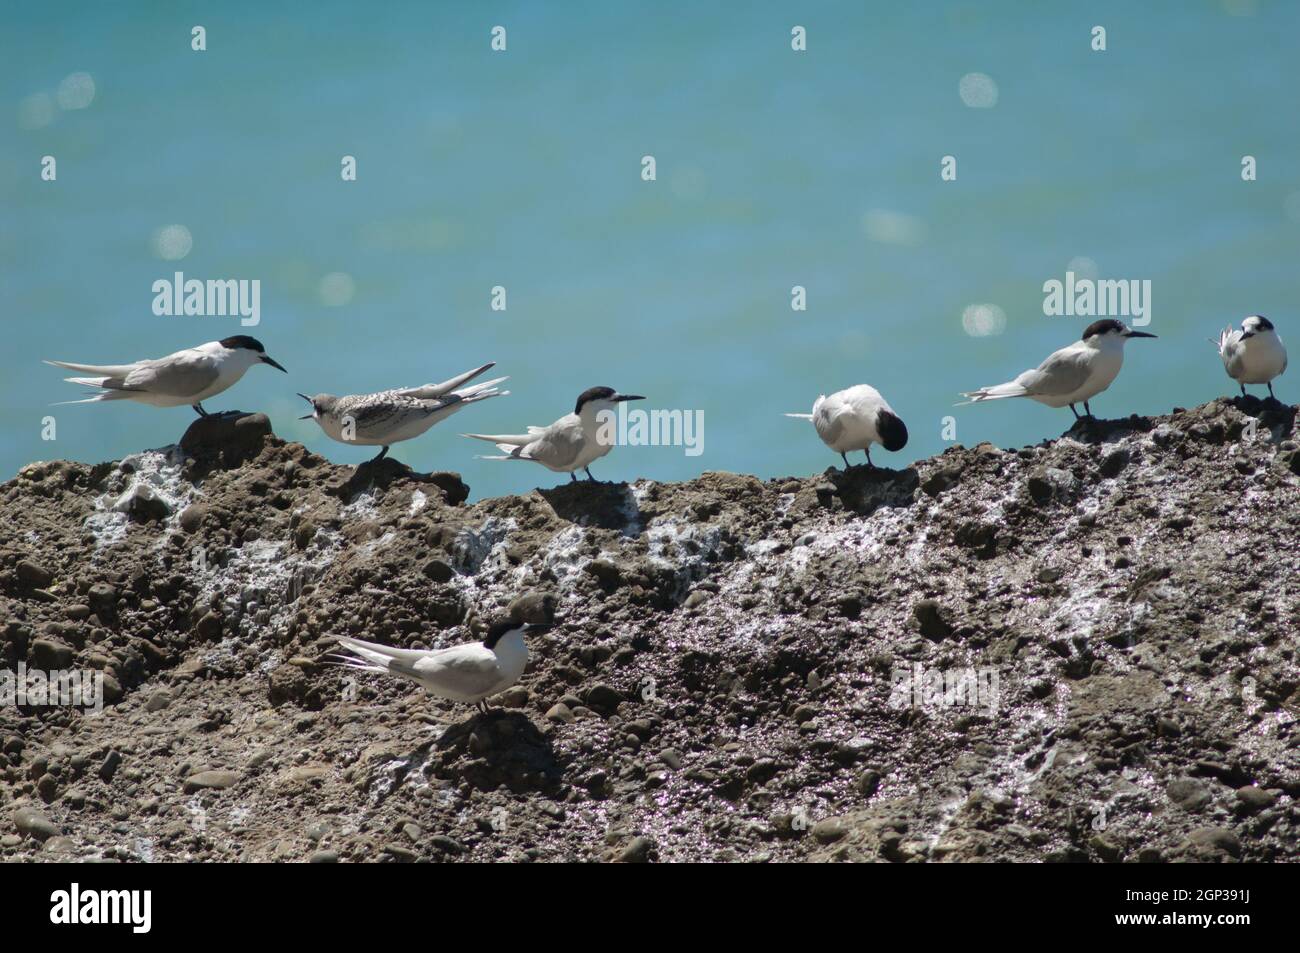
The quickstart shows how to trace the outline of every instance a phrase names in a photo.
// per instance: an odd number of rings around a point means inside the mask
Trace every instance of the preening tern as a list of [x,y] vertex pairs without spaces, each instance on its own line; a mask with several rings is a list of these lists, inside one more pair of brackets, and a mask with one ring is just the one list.
[[877,442],[890,451],[897,451],[905,447],[908,437],[906,426],[876,389],[868,385],[860,384],[832,394],[819,396],[815,403],[811,414],[789,413],[788,417],[811,420],[819,436],[826,445],[840,454],[848,468],[847,452],[861,450],[866,452],[868,465],[874,466],[870,456],[870,446]]

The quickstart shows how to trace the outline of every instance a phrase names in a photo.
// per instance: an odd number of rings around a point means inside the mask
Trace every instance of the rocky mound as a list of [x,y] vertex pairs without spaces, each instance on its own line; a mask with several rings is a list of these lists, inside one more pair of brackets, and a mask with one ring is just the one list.
[[[1300,860],[1300,664],[1297,660],[1300,460],[1294,409],[1248,397],[1147,418],[1076,425],[1058,440],[1019,450],[956,447],[903,471],[856,469],[768,481],[716,472],[682,484],[570,484],[467,505],[468,489],[455,474],[416,475],[394,462],[342,468],[274,436],[263,415],[203,419],[174,447],[99,465],[34,462],[0,488],[0,648],[5,669],[84,669],[103,673],[103,712],[30,705],[0,707],[0,857],[25,859],[262,860]],[[464,641],[504,611],[557,625],[536,639],[526,676],[488,715],[432,700],[415,686],[326,665],[336,633],[415,648]]]

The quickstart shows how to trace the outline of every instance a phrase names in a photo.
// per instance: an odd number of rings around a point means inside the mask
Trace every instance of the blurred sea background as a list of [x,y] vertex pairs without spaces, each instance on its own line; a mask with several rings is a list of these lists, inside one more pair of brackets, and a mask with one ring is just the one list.
[[[944,450],[944,418],[955,417],[957,442],[1019,446],[1062,433],[1071,414],[1023,401],[953,409],[959,391],[1007,380],[1076,337],[1091,318],[1044,316],[1043,282],[1075,274],[1152,281],[1151,340],[1129,343],[1124,373],[1092,406],[1101,417],[1160,413],[1236,392],[1206,339],[1250,313],[1268,314],[1295,351],[1300,345],[1296,290],[1300,253],[1299,3],[1243,0],[1071,5],[1010,3],[290,3],[5,5],[0,40],[0,316],[0,480],[36,459],[106,460],[177,441],[194,413],[122,403],[50,408],[80,395],[43,357],[102,364],[155,356],[239,332],[255,335],[290,374],[259,367],[205,407],[268,412],[277,433],[345,464],[374,454],[328,441],[294,392],[357,393],[440,380],[492,359],[514,394],[471,407],[391,454],[416,468],[461,471],[477,499],[564,481],[539,467],[474,460],[489,447],[457,437],[458,431],[511,432],[560,417],[584,388],[601,383],[649,397],[641,406],[704,411],[704,453],[688,457],[681,447],[621,447],[592,468],[598,479],[685,479],[710,468],[772,476],[813,473],[840,462],[791,411],[807,412],[817,395],[865,381],[879,388],[910,427],[911,443],[875,461],[895,468]],[[198,279],[261,279],[261,325],[244,329],[234,317],[155,317],[151,284],[178,271]],[[1300,398],[1300,370],[1276,382],[1283,400]],[[791,51],[792,26],[807,28],[807,52]],[[507,51],[490,50],[492,26],[506,26]],[[342,156],[357,157],[357,181],[340,179]],[[41,181],[43,155],[57,158],[57,182]],[[940,180],[942,156],[957,158],[957,180]],[[55,414],[58,440],[42,441],[42,417]],[[206,27],[206,52],[191,51],[193,25]],[[656,157],[657,181],[641,180],[643,155]],[[1256,157],[1258,181],[1241,180],[1244,155]],[[807,288],[807,311],[791,310],[793,286]],[[491,310],[491,288],[507,288],[507,310]],[[1092,50],[1093,26],[1105,26],[1107,50]]]

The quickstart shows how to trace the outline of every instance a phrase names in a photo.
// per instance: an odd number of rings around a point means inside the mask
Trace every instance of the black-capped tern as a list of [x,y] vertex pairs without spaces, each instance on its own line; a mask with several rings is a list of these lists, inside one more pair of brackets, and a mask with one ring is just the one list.
[[815,403],[811,414],[789,413],[785,416],[811,421],[823,442],[834,451],[841,454],[846,466],[850,466],[846,453],[861,450],[866,452],[868,466],[872,466],[870,446],[877,442],[890,451],[897,451],[905,447],[908,437],[906,426],[876,389],[868,385],[860,384],[832,394],[819,396]]
[[313,412],[299,419],[315,419],[327,436],[342,443],[382,447],[380,453],[369,462],[377,462],[384,458],[392,444],[419,436],[435,424],[470,404],[488,398],[510,394],[496,387],[509,378],[503,377],[462,388],[463,384],[496,365],[492,362],[441,383],[361,395],[336,396],[331,394],[299,395],[311,404]]
[[474,704],[484,711],[488,707],[486,699],[514,685],[523,674],[529,655],[524,638],[525,634],[546,629],[548,625],[526,624],[506,619],[491,625],[484,639],[435,650],[407,650],[337,635],[336,640],[352,656],[339,656],[336,664],[362,671],[395,674],[420,685],[430,694],[456,702]]
[[44,363],[91,376],[65,378],[69,382],[102,389],[85,400],[60,402],[66,404],[119,400],[130,400],[158,407],[190,406],[201,416],[208,415],[201,405],[202,401],[223,392],[240,380],[249,368],[260,363],[285,371],[281,365],[267,355],[259,340],[246,335],[235,335],[187,349],[156,359],[147,359],[119,365],[95,365],[50,361]]
[[589,464],[609,453],[614,443],[612,415],[617,415],[617,403],[645,399],[641,396],[622,394],[609,387],[591,387],[578,396],[574,411],[545,427],[530,426],[527,433],[518,435],[500,434],[493,435],[468,433],[463,436],[495,443],[504,455],[482,458],[497,460],[526,460],[536,462],[555,472],[567,472],[576,483],[576,471],[584,469],[589,479],[594,480],[589,469]]
[[1275,398],[1271,381],[1284,372],[1287,366],[1287,352],[1272,323],[1262,315],[1252,315],[1244,319],[1240,331],[1229,327],[1223,331],[1218,342],[1211,340],[1218,350],[1228,375],[1239,383],[1242,395],[1247,396],[1245,384],[1267,384],[1270,396]]
[[1036,368],[1022,373],[1013,381],[961,394],[971,399],[959,405],[1007,398],[1026,397],[1054,408],[1069,406],[1076,418],[1081,418],[1074,405],[1082,401],[1087,416],[1093,416],[1088,401],[1109,387],[1122,367],[1124,342],[1132,337],[1155,338],[1154,334],[1129,329],[1122,322],[1112,319],[1095,320],[1085,329],[1080,340],[1053,353]]

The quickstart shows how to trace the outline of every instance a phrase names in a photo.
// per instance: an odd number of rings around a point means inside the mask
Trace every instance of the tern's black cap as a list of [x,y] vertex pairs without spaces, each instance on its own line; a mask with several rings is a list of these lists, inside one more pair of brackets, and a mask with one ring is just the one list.
[[1251,315],[1256,321],[1257,330],[1264,331],[1274,330],[1274,325],[1265,317],[1261,315]]
[[1122,334],[1127,332],[1127,329],[1122,322],[1114,319],[1102,319],[1093,322],[1085,328],[1081,339],[1085,340],[1094,335],[1104,334],[1111,331],[1115,331]]
[[882,445],[891,452],[900,450],[906,446],[908,439],[908,431],[902,420],[898,416],[887,410],[882,410],[877,412],[876,423],[876,429],[880,436]]
[[251,336],[245,335],[235,335],[220,340],[219,344],[228,349],[248,349],[260,353],[265,353],[265,349],[261,342]]
[[513,629],[520,628],[524,625],[507,617],[494,622],[489,628],[488,632],[482,643],[489,649],[494,649],[500,639]]
[[577,400],[574,413],[580,413],[583,405],[591,401],[600,400],[608,400],[616,396],[616,391],[612,388],[604,386],[596,386],[588,389],[581,393]]

